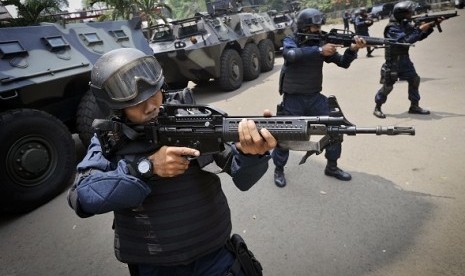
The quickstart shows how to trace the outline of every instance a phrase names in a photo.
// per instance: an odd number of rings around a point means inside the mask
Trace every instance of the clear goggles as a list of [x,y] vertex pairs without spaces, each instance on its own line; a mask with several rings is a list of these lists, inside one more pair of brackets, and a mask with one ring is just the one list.
[[[118,102],[122,102],[134,99],[141,93],[142,93],[148,89],[158,90],[163,83],[163,78],[162,69],[158,62],[152,57],[143,57],[127,64],[113,74],[103,83],[102,87],[98,87],[91,85],[95,88],[102,90],[103,89],[110,99]],[[153,91],[154,94],[157,91]]]

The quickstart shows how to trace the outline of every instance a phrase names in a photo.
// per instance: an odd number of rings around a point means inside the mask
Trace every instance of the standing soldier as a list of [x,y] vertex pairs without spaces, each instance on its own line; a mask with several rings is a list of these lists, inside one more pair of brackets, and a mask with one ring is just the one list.
[[[358,35],[365,36],[369,36],[369,27],[373,24],[373,20],[369,18],[368,17],[367,10],[364,6],[360,8],[360,13],[359,15],[355,17],[355,26],[356,34]],[[373,57],[371,53],[375,50],[370,47],[366,47],[367,51],[367,57]]]
[[[383,85],[378,91],[375,97],[375,101],[376,105],[373,114],[379,118],[386,118],[385,114],[381,110],[381,106],[386,102],[388,94],[393,90],[393,86],[398,79],[405,80],[408,82],[408,98],[411,103],[408,113],[414,114],[427,115],[431,113],[427,110],[419,106],[420,97],[419,90],[420,78],[416,72],[414,65],[410,59],[409,54],[409,46],[392,45],[385,48],[385,62],[382,66],[381,71],[381,82]],[[395,40],[396,42],[409,43],[413,44],[424,39],[430,35],[433,31],[434,22],[424,23],[417,27],[411,23],[411,19],[414,12],[415,3],[411,1],[403,1],[398,3],[394,6],[392,15],[384,31],[384,37]]]
[[350,14],[348,10],[347,9],[344,13],[342,19],[343,17],[344,29],[344,33],[349,33],[350,30],[349,27]]
[[[329,43],[323,44],[319,41],[305,40],[305,36],[299,33],[306,33],[321,34],[321,26],[324,22],[324,15],[317,9],[307,8],[299,12],[297,19],[297,33],[293,36],[286,37],[283,41],[283,57],[285,61],[281,70],[279,91],[283,96],[280,113],[285,114],[303,116],[316,116],[329,115],[330,111],[328,104],[327,97],[322,94],[323,68],[324,63],[334,63],[341,68],[348,68],[357,55],[358,49],[365,47],[365,41],[355,36],[355,42],[341,55],[336,51],[341,45]],[[325,149],[325,156],[328,160],[325,170],[325,174],[341,180],[346,181],[352,179],[350,174],[338,168],[337,161],[341,154],[341,143],[336,143]],[[284,187],[286,183],[284,168],[289,156],[289,150],[277,147],[271,154],[275,165],[274,182],[279,187]]]

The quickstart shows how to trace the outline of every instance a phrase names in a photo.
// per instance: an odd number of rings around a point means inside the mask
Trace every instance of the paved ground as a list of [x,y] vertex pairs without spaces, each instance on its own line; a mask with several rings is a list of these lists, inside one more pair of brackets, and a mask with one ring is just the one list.
[[[281,190],[272,183],[273,164],[262,180],[248,192],[238,192],[226,176],[221,176],[232,210],[234,232],[240,233],[263,264],[265,275],[332,275],[336,276],[359,275],[465,275],[465,219],[463,215],[465,208],[465,148],[463,144],[465,133],[465,81],[463,71],[465,60],[463,45],[465,37],[465,14],[459,9],[460,16],[443,23],[443,33],[436,32],[429,38],[411,49],[412,58],[422,79],[420,90],[422,95],[421,105],[432,110],[431,116],[408,115],[407,84],[398,82],[383,109],[388,117],[383,121],[372,116],[374,94],[379,87],[379,69],[383,61],[383,50],[376,50],[373,58],[366,58],[364,49],[348,71],[332,65],[325,65],[324,93],[336,95],[347,118],[358,126],[395,125],[416,127],[416,136],[375,136],[361,135],[346,138],[343,145],[343,155],[339,164],[354,175],[352,181],[344,183],[323,175],[325,161],[323,156],[314,156],[304,165],[297,165],[303,153],[292,152],[286,171],[289,185]],[[85,219],[78,219],[66,203],[66,192],[53,201],[31,213],[18,217],[0,219],[0,275],[128,275],[125,266],[115,261],[112,250],[111,214]],[[280,100],[277,90],[278,76],[283,60],[278,56],[274,70],[230,93],[217,92],[214,86],[194,89],[199,103],[209,103],[233,115],[259,115],[264,108],[274,109]],[[381,36],[386,20],[376,23],[371,29],[371,36]]]

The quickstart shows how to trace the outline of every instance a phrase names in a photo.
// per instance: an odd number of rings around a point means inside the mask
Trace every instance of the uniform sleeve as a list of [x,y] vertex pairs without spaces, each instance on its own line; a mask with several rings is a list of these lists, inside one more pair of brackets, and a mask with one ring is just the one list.
[[292,37],[286,37],[283,41],[283,56],[284,60],[288,63],[297,63],[306,60],[310,59],[321,58],[318,46],[309,46],[299,47],[296,42]]
[[358,28],[363,27],[366,25],[365,20],[366,19],[361,18],[363,17],[358,16],[356,17],[354,22],[356,27]]
[[232,158],[230,176],[231,174],[234,184],[242,191],[246,191],[250,189],[265,173],[268,169],[268,161],[272,158],[269,152],[263,155],[248,155],[240,153],[237,149],[234,144],[231,144]]
[[76,212],[81,217],[85,217],[117,210],[136,207],[140,205],[151,191],[148,185],[141,180],[129,174],[126,161],[121,160],[113,166],[102,154],[100,144],[95,136],[92,140],[85,158],[77,165],[77,176],[68,194],[68,203]]
[[357,51],[354,51],[349,48],[351,47],[348,47],[344,52],[344,54],[342,55],[336,52],[335,54],[326,58],[325,61],[327,63],[334,63],[338,66],[346,69],[350,67],[351,63],[357,58]]
[[422,40],[429,36],[434,30],[431,27],[427,32],[423,32],[417,27],[412,27],[412,31],[407,34],[407,33],[398,26],[393,26],[389,28],[388,28],[385,36],[388,38],[393,39],[397,42],[406,43],[410,43],[412,44]]

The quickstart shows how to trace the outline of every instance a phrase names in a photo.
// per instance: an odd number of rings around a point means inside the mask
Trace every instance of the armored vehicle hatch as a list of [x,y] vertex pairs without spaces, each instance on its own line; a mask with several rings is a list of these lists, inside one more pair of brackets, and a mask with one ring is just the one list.
[[294,19],[295,17],[295,12],[290,10],[284,11],[279,12],[277,11],[273,10],[268,12],[269,16],[271,17],[276,28],[276,30],[273,41],[274,45],[276,51],[282,51],[283,42],[282,42],[285,37],[293,34],[296,30],[296,24]]

